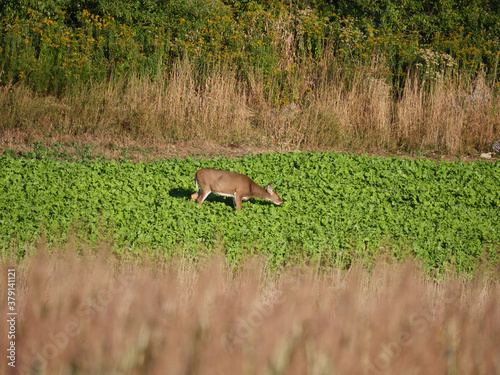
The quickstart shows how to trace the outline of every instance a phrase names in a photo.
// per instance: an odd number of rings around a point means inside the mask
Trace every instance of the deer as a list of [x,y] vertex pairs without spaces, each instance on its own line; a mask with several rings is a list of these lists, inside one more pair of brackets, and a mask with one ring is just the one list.
[[214,169],[199,169],[195,175],[195,181],[197,192],[191,195],[191,202],[196,200],[201,208],[203,202],[211,192],[215,193],[222,196],[232,196],[234,199],[234,205],[240,212],[242,208],[242,201],[246,201],[252,198],[258,198],[265,199],[272,202],[277,205],[281,205],[283,202],[278,195],[272,188],[270,182],[265,190],[246,175],[232,172]]

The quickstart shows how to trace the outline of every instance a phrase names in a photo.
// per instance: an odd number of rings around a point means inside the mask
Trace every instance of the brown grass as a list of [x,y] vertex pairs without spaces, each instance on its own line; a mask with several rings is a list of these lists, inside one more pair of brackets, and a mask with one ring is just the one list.
[[289,93],[285,99],[276,81],[267,88],[262,75],[248,71],[245,80],[235,72],[225,68],[216,69],[201,81],[195,81],[195,67],[187,62],[180,62],[164,79],[156,81],[134,77],[72,89],[59,98],[37,95],[22,84],[0,88],[0,148],[17,148],[25,142],[44,140],[55,142],[83,141],[105,149],[120,145],[134,144],[145,149],[165,149],[165,145],[175,145],[185,142],[211,142],[222,147],[246,145],[254,148],[281,151],[298,149],[344,150],[369,152],[380,151],[434,151],[453,154],[483,152],[489,151],[489,142],[500,138],[500,99],[480,75],[474,81],[451,75],[426,84],[410,75],[401,95],[396,97],[389,84],[382,64],[375,61],[371,67],[361,66],[352,75],[346,76],[343,65],[307,66],[297,67],[299,74],[291,75],[286,83]]
[[[430,280],[416,264],[378,263],[371,273],[355,265],[348,271],[334,269],[328,274],[318,275],[313,269],[288,271],[279,276],[270,272],[263,263],[249,261],[236,271],[217,259],[196,265],[183,259],[175,261],[151,260],[140,263],[118,261],[107,256],[79,256],[62,254],[30,256],[17,266],[16,307],[19,313],[16,330],[17,373],[86,374],[330,374],[422,373],[427,374],[500,374],[500,283],[492,278],[479,277],[471,281],[451,275],[441,282]],[[2,348],[6,347],[6,324],[1,324],[0,329]],[[0,295],[6,296],[6,283],[0,283]],[[2,261],[2,278],[6,278],[6,262]],[[14,373],[5,363],[2,368],[4,373]],[[6,302],[0,308],[2,316],[6,316]]]

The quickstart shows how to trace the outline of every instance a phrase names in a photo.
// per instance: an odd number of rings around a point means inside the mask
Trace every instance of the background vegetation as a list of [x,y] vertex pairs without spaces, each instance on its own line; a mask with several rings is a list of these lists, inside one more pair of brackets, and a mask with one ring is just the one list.
[[[48,1],[6,1],[0,11],[0,39],[1,129],[5,138],[14,139],[17,131],[22,138],[31,133],[35,138],[87,134],[97,139],[118,134],[147,141],[150,135],[172,142],[184,139],[205,138],[228,144],[243,141],[289,148],[306,147],[334,148],[339,147],[413,151],[423,149],[454,153],[492,150],[490,144],[500,138],[499,109],[500,8],[492,1],[343,1],[227,1],[211,0],[135,1],[125,2],[52,0]],[[28,107],[19,97],[26,95],[37,104]]]

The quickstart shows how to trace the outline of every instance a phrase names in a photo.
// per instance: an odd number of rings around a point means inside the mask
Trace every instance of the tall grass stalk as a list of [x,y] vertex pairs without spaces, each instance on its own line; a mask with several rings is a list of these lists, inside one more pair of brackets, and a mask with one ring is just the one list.
[[38,95],[22,84],[8,85],[0,89],[0,134],[5,143],[12,143],[13,134],[24,139],[57,139],[62,137],[85,136],[91,142],[109,141],[114,139],[131,138],[145,145],[156,142],[169,143],[184,140],[209,139],[224,145],[241,142],[284,149],[307,148],[335,149],[342,148],[369,151],[385,150],[394,151],[428,150],[452,153],[461,153],[487,150],[489,142],[500,137],[500,98],[482,75],[472,79],[448,75],[428,81],[421,81],[418,74],[408,76],[400,95],[392,91],[384,65],[376,61],[369,66],[361,65],[354,72],[346,72],[343,65],[334,61],[319,67],[305,63],[286,79],[288,96],[282,98],[281,78],[276,78],[268,87],[261,71],[248,71],[244,74],[224,66],[214,69],[201,80],[193,63],[183,60],[162,76],[153,80],[135,75],[72,87],[59,97]]
[[[380,262],[369,272],[355,265],[348,271],[335,269],[320,275],[313,269],[289,270],[279,275],[270,273],[265,265],[257,261],[244,263],[238,270],[231,269],[221,260],[207,259],[198,265],[184,259],[166,261],[155,257],[142,262],[120,261],[101,255],[108,252],[104,248],[100,255],[76,256],[74,251],[28,257],[16,266],[16,352],[18,373],[82,374],[113,373],[143,374],[186,373],[219,374],[223,373],[278,374],[310,373],[315,374],[348,373],[461,373],[490,374],[499,372],[500,340],[500,286],[497,280],[485,276],[470,280],[451,275],[440,281],[433,281],[414,263],[401,264]],[[7,347],[7,324],[1,324],[0,339],[2,347]],[[0,283],[0,293],[6,296],[6,283]],[[2,304],[0,311],[6,316],[7,304]],[[3,361],[3,371],[7,371],[7,363]],[[4,260],[1,268],[5,270],[7,266]]]

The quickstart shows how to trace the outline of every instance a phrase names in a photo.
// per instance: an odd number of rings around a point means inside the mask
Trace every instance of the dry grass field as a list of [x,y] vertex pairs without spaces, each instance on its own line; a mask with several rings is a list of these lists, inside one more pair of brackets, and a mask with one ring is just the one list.
[[[12,374],[311,374],[500,374],[500,285],[497,277],[478,274],[471,280],[449,274],[442,280],[433,280],[415,263],[378,262],[371,271],[355,265],[348,270],[333,269],[320,275],[314,268],[283,270],[280,275],[270,272],[264,263],[258,260],[249,260],[235,270],[215,256],[196,264],[184,259],[116,260],[105,248],[95,254],[75,255],[75,251],[55,252],[49,255],[42,250],[16,264],[16,307],[18,312],[16,332],[16,370],[6,365],[4,358],[1,373]],[[7,325],[1,324],[0,332],[1,347],[7,347]],[[11,263],[3,259],[1,266],[2,279]],[[1,282],[0,295],[6,296],[6,284]],[[6,317],[6,302],[0,305],[1,315]]]
[[118,147],[132,146],[152,150],[160,150],[159,155],[176,155],[197,154],[197,150],[210,153],[210,144],[227,148],[246,148],[239,153],[263,150],[285,151],[298,149],[343,150],[366,152],[436,152],[440,154],[472,154],[491,151],[491,143],[500,138],[500,97],[495,94],[494,84],[487,83],[481,74],[474,79],[451,75],[429,81],[408,77],[404,88],[396,94],[389,84],[387,74],[381,64],[360,67],[353,76],[346,76],[341,65],[303,66],[300,75],[286,83],[290,91],[300,93],[301,101],[281,103],[278,85],[267,87],[259,74],[250,72],[246,80],[239,78],[237,72],[224,68],[214,71],[202,82],[194,82],[195,68],[190,62],[179,62],[165,78],[152,81],[148,78],[131,77],[69,89],[59,97],[38,95],[22,84],[0,87],[0,150],[11,149],[19,150],[35,141],[90,144],[110,154]]

